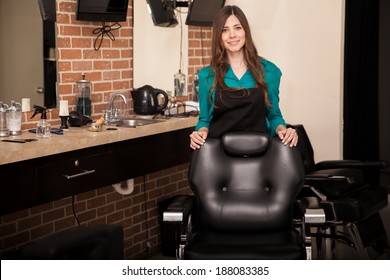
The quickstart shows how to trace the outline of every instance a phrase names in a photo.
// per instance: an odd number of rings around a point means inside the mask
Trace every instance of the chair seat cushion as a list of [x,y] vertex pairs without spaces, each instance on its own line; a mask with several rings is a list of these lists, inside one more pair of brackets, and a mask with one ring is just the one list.
[[306,259],[306,254],[300,234],[294,230],[286,231],[267,233],[225,233],[205,231],[198,231],[193,234],[190,242],[186,247],[184,255],[184,259],[216,259],[267,260]]

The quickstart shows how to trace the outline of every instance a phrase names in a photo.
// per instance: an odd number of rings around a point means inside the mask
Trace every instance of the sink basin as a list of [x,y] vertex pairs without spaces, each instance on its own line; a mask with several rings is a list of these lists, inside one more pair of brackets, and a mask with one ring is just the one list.
[[152,119],[134,118],[125,118],[123,119],[122,119],[121,123],[117,124],[117,126],[122,127],[132,127],[143,126],[147,125],[162,122],[166,120],[156,119]]

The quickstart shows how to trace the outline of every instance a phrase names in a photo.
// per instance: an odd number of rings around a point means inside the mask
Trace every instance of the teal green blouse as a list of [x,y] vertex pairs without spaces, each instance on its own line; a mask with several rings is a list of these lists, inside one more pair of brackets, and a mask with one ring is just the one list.
[[[268,133],[271,137],[275,136],[276,128],[280,125],[287,126],[279,107],[279,91],[280,79],[282,74],[279,68],[271,62],[262,58],[259,58],[265,70],[265,81],[268,87],[268,96],[269,100],[272,105],[270,108],[265,108],[266,112],[266,120]],[[202,126],[208,128],[213,115],[214,109],[209,97],[210,92],[214,79],[214,74],[209,66],[199,71],[199,99],[200,113],[197,125],[195,130],[199,130]],[[255,81],[249,69],[246,72],[240,79],[236,77],[230,65],[224,79],[226,86],[233,88],[253,88],[255,85]],[[215,94],[215,90],[211,98],[214,100]]]

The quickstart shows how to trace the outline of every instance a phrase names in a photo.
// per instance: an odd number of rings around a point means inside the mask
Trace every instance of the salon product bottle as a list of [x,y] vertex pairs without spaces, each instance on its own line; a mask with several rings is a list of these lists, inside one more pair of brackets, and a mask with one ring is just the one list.
[[0,137],[6,137],[10,135],[8,127],[8,120],[9,110],[8,112],[9,106],[1,101],[0,102]]
[[90,81],[85,79],[85,75],[83,73],[82,75],[82,79],[76,82],[77,102],[76,110],[83,115],[89,117],[91,116],[91,89],[91,85]]
[[174,75],[174,86],[175,96],[185,96],[186,94],[186,75],[180,72],[182,71],[180,69],[179,72]]
[[36,129],[36,136],[40,138],[47,138],[51,136],[51,129],[50,125],[47,120],[47,111],[45,107],[37,106],[39,105],[34,105],[34,112],[31,118],[40,113],[41,115],[41,117],[37,124]]
[[21,133],[21,123],[22,113],[21,104],[13,100],[11,100],[11,105],[9,108],[9,113],[8,124],[9,122],[8,128],[11,135],[20,135]]

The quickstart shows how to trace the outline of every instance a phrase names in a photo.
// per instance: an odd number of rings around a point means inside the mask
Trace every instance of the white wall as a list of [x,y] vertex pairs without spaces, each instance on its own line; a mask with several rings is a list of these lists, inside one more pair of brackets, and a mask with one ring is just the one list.
[[[277,64],[283,72],[280,97],[281,101],[280,105],[285,118],[288,123],[304,123],[315,150],[316,161],[328,159],[337,159],[342,158],[342,102],[343,72],[344,0],[227,0],[226,4],[235,4],[244,10],[252,27],[252,32],[260,54]],[[149,15],[145,16],[146,10],[145,0],[134,0],[135,4],[134,53],[134,87],[147,83],[167,89],[173,89],[172,76],[178,69],[180,28],[171,29],[154,27]]]
[[246,14],[251,25],[253,36],[260,54],[277,64],[283,72],[280,95],[282,111],[287,122],[304,124],[314,147],[316,160],[334,159],[342,158],[342,106],[343,62],[344,11],[344,0],[237,0],[227,0],[227,4],[234,4],[240,7]]
[[[174,28],[158,27],[154,26],[151,16],[147,8],[146,0],[134,0],[134,38],[133,42],[134,60],[134,89],[147,84],[166,91],[174,91],[174,74],[177,73],[180,67],[180,43],[181,35],[180,20],[178,19],[179,24]],[[187,75],[188,61],[188,27],[184,23],[186,18],[186,14],[182,14],[182,22],[183,32],[182,45],[182,72]],[[188,8],[181,8],[183,12],[187,13]]]

